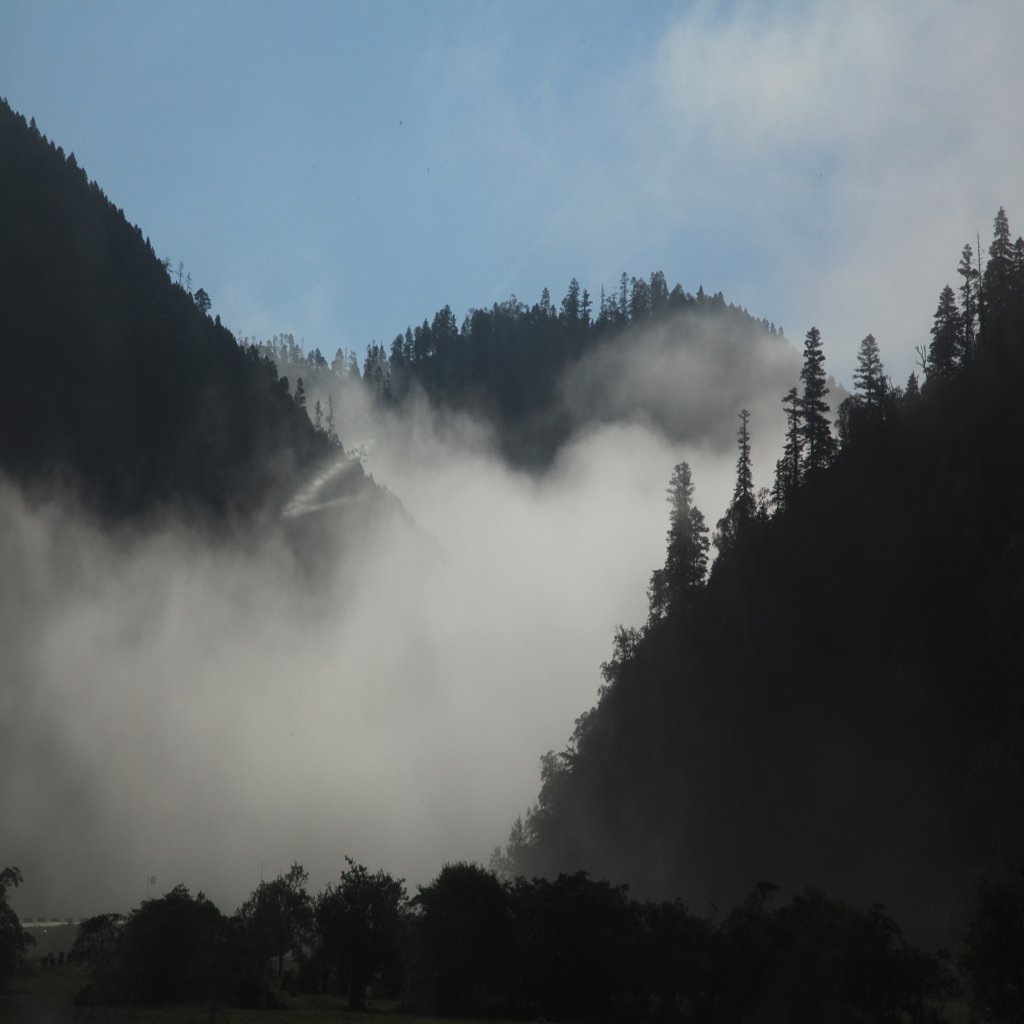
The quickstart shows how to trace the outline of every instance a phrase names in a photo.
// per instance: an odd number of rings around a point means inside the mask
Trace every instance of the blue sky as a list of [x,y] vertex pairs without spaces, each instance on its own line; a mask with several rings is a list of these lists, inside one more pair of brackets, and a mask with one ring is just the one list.
[[449,302],[457,315],[515,294],[532,303],[546,285],[557,301],[574,275],[595,294],[624,271],[645,276],[657,268],[692,292],[701,285],[783,326],[795,341],[814,323],[823,331],[830,370],[847,383],[858,340],[872,330],[893,376],[904,380],[927,333],[941,286],[953,280],[961,246],[979,231],[986,246],[994,212],[1005,205],[1015,235],[1024,229],[1024,118],[1024,6],[1017,3],[830,4],[578,3],[16,3],[0,9],[0,93],[75,157],[175,265],[182,260],[228,326],[241,335],[288,331],[329,353],[385,340]]

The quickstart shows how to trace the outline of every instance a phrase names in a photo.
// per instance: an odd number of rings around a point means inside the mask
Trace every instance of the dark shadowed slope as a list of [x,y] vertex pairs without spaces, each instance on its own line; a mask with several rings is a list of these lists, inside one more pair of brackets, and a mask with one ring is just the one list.
[[107,513],[132,514],[166,502],[214,513],[249,510],[263,503],[275,489],[292,487],[295,473],[333,451],[325,432],[317,432],[269,361],[238,346],[230,332],[209,314],[209,298],[173,282],[148,241],[103,194],[75,161],[2,101],[0,105],[0,363],[4,376],[4,395],[0,407],[0,467],[23,481],[56,479],[71,484]]
[[511,837],[511,868],[528,873],[579,869],[631,883],[640,894],[681,896],[697,909],[734,902],[758,878],[770,878],[792,890],[812,883],[846,899],[883,900],[918,937],[955,945],[979,877],[1024,847],[1024,453],[1019,402],[1024,376],[1024,243],[1011,244],[1003,213],[981,283],[967,275],[960,306],[945,291],[936,316],[925,386],[866,388],[841,413],[841,447],[816,470],[808,462],[807,402],[797,405],[799,482],[793,487],[781,462],[777,505],[746,513],[706,580],[685,578],[678,539],[652,583],[651,617],[642,629],[620,632],[599,705],[583,717],[566,752],[546,757],[540,803]]
[[[800,356],[780,330],[717,295],[689,294],[678,284],[670,292],[660,271],[649,279],[623,277],[618,296],[602,297],[598,308],[573,278],[559,309],[551,302],[547,288],[532,307],[514,297],[489,308],[470,309],[460,327],[447,304],[429,320],[396,336],[389,349],[375,342],[368,346],[361,370],[357,353],[338,350],[331,361],[317,348],[307,353],[288,334],[257,344],[291,379],[304,379],[312,411],[318,402],[323,418],[334,414],[337,397],[357,389],[379,409],[402,410],[424,394],[437,410],[466,412],[488,425],[503,456],[514,465],[541,470],[550,467],[562,445],[597,424],[617,422],[643,423],[673,442],[708,444],[721,451],[730,445],[734,410],[747,406],[757,422],[784,421],[775,396],[796,382]],[[347,398],[339,406],[351,410]]]

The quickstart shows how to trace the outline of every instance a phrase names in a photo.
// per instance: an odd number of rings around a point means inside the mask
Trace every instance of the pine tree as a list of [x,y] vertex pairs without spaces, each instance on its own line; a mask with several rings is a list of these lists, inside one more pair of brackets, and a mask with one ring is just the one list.
[[656,271],[651,273],[649,290],[650,298],[650,306],[652,313],[656,313],[669,304],[669,291],[664,273],[661,271]]
[[737,464],[737,476],[733,496],[725,515],[717,523],[713,542],[720,552],[724,552],[734,544],[737,538],[746,528],[755,515],[756,509],[752,472],[750,438],[748,426],[750,412],[744,408],[740,413],[741,425],[737,434],[739,453]]
[[775,482],[772,497],[777,509],[786,507],[800,481],[801,469],[803,458],[803,436],[801,418],[802,409],[796,386],[793,386],[782,400],[786,410],[787,425],[786,440],[782,457],[777,461]]
[[880,408],[883,400],[885,385],[884,368],[881,361],[877,343],[872,334],[868,334],[860,344],[857,367],[853,375],[855,390],[862,393],[864,402],[869,408],[876,409]]
[[830,410],[823,398],[830,390],[825,386],[826,378],[820,332],[813,326],[805,336],[804,363],[800,376],[804,386],[801,407],[803,419],[802,430],[805,446],[805,468],[807,473],[812,475],[829,464],[833,449],[833,441],[829,422],[825,414]]
[[956,356],[961,329],[961,320],[954,293],[948,283],[942,290],[931,330],[932,338],[927,357],[927,382],[931,383],[950,380],[954,376],[956,368]]
[[346,380],[355,381],[360,380],[360,374],[358,356],[354,350],[348,352],[346,368]]
[[959,290],[961,314],[961,328],[956,356],[959,365],[968,365],[972,358],[976,342],[977,330],[979,273],[973,263],[974,256],[972,248],[969,243],[964,245],[958,271],[963,280]]
[[296,383],[296,387],[294,395],[294,402],[299,408],[305,410],[306,404],[306,398],[303,380],[300,376]]
[[389,362],[392,368],[401,370],[405,366],[404,355],[404,340],[402,334],[397,334],[391,345],[390,356]]
[[631,282],[630,305],[630,318],[633,323],[638,323],[650,316],[651,306],[650,288],[647,281],[642,278],[633,278]]
[[1013,282],[1014,253],[1007,216],[1004,210],[1001,206],[994,220],[993,240],[989,248],[989,259],[985,267],[983,287],[985,304],[986,329],[1001,333],[1011,306],[1011,297]]
[[333,395],[328,395],[328,402],[327,413],[325,419],[325,425],[328,439],[337,444],[338,440],[335,430],[336,421],[335,420]]
[[575,325],[580,320],[580,286],[575,276],[571,281],[566,295],[561,302],[562,318],[564,322],[571,325]]
[[692,592],[702,585],[707,572],[708,530],[702,513],[692,503],[694,489],[689,465],[685,461],[675,466],[666,494],[671,507],[666,565],[653,573],[648,594],[652,619],[657,619],[686,605]]

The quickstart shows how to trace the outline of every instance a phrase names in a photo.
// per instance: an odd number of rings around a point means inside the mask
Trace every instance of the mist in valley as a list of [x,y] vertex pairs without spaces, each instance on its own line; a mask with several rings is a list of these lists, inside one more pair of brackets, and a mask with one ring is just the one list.
[[[767,486],[781,443],[782,383],[795,380],[797,356],[788,342],[742,349],[708,330],[695,347],[672,346],[665,327],[629,337],[630,371],[626,374],[609,348],[569,370],[559,390],[576,413],[575,433],[543,474],[511,468],[497,453],[492,428],[464,414],[435,411],[421,398],[400,412],[376,406],[365,387],[347,389],[337,407],[342,442],[361,451],[364,470],[399,500],[353,516],[351,502],[321,502],[307,488],[280,518],[227,538],[184,525],[170,510],[136,526],[104,526],[67,495],[28,496],[7,480],[1,486],[3,721],[0,809],[10,861],[31,866],[30,883],[11,895],[22,914],[77,916],[132,907],[144,896],[149,875],[161,892],[181,881],[230,910],[259,882],[302,862],[316,887],[337,876],[345,855],[423,884],[448,860],[486,860],[538,793],[540,755],[563,746],[578,716],[593,704],[616,625],[643,622],[650,571],[663,561],[668,514],[664,491],[673,465],[686,458],[693,467],[697,501],[712,525],[726,508],[734,483],[736,414],[741,402],[751,407],[756,483]],[[680,396],[672,437],[657,427],[675,392]]]

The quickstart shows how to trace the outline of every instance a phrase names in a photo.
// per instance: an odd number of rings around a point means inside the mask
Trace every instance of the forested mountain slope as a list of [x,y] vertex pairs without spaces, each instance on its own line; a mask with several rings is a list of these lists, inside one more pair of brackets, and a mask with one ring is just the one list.
[[316,431],[268,360],[239,346],[229,331],[209,315],[209,298],[175,284],[139,228],[131,225],[81,167],[4,102],[0,102],[0,347],[6,386],[0,409],[0,467],[23,481],[58,478],[110,514],[133,513],[168,502],[217,513],[258,507],[275,488],[293,486],[293,473],[336,450],[324,432]]
[[686,465],[677,468],[670,490],[672,521],[666,565],[652,577],[650,618],[641,629],[620,631],[597,706],[581,718],[566,751],[544,758],[541,797],[497,861],[509,870],[529,875],[581,868],[631,885],[641,895],[680,896],[698,911],[735,902],[757,878],[769,878],[792,891],[812,883],[839,897],[885,903],[919,938],[954,945],[980,878],[1024,847],[1024,454],[1019,399],[1024,380],[1024,242],[1012,243],[1002,210],[983,274],[965,248],[959,301],[946,287],[935,316],[924,387],[893,388],[884,376],[873,337],[862,343],[858,395],[839,410],[840,445],[821,439],[810,454],[823,378],[816,330],[807,333],[803,394],[789,396],[791,430],[771,503],[756,503],[740,455],[736,497],[717,534],[721,551],[705,581],[707,541]]
[[370,396],[377,409],[400,412],[424,396],[436,410],[463,412],[488,425],[503,456],[516,466],[544,470],[567,440],[594,423],[637,422],[653,427],[672,441],[708,444],[720,449],[731,444],[733,409],[751,407],[760,426],[784,420],[774,396],[796,383],[800,356],[779,328],[724,300],[723,294],[687,293],[678,284],[669,291],[663,272],[653,272],[648,279],[621,277],[618,292],[594,303],[574,278],[560,304],[552,303],[547,288],[532,306],[513,297],[488,308],[470,309],[459,326],[450,305],[394,338],[389,348],[374,342],[368,345],[361,367],[357,353],[338,349],[331,361],[317,347],[307,352],[288,334],[257,342],[258,348],[292,380],[302,378],[315,420],[317,403],[325,422],[330,408],[348,435],[360,432],[348,419],[363,402],[350,400],[354,391]]

